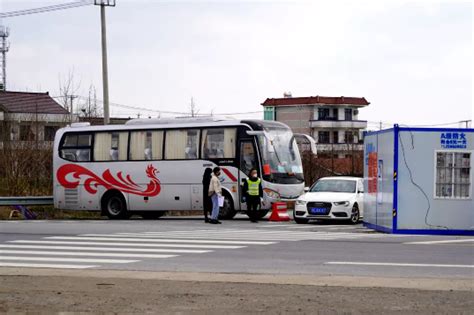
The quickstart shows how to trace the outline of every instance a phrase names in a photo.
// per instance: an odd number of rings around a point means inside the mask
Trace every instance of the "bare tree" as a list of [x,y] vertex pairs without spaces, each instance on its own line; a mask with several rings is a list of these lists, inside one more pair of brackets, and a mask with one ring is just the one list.
[[88,97],[84,99],[83,99],[82,103],[78,106],[82,114],[81,114],[85,119],[86,120],[92,120],[96,118],[102,117],[102,112],[101,108],[98,104],[97,99],[96,89],[94,85],[92,83],[89,87]]
[[194,101],[194,99],[195,98],[191,97],[190,107],[190,111],[191,117],[196,117],[198,115],[199,111],[199,110],[196,105]]
[[60,102],[71,114],[71,119],[74,111],[73,104],[74,99],[77,98],[77,93],[79,90],[82,82],[76,82],[75,78],[74,69],[71,69],[63,79],[62,75],[59,75],[59,84]]

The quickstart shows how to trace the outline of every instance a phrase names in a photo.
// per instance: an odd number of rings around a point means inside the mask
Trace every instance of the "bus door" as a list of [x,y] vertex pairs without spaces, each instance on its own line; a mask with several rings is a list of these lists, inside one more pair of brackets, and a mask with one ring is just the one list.
[[247,178],[249,173],[252,168],[258,169],[257,157],[253,139],[247,140],[241,140],[239,144],[239,164],[238,162],[239,168],[239,197],[240,209],[246,210],[246,204],[242,203],[243,189],[243,184]]

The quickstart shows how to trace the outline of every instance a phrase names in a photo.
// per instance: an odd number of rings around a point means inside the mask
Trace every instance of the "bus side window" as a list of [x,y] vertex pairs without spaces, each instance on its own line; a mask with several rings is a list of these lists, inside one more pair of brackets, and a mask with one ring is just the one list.
[[221,128],[217,129],[216,128],[212,129],[204,129],[202,132],[202,159],[222,158],[231,159],[235,158],[235,150],[236,128]]
[[119,161],[127,160],[127,152],[128,132],[100,132],[95,134],[94,149],[94,161]]
[[198,158],[199,142],[199,135],[200,131],[195,129],[191,129],[187,130],[171,130],[166,132],[165,157],[166,159],[171,160],[196,159]]
[[60,157],[66,160],[76,162],[89,162],[91,159],[91,141],[92,137],[91,134],[66,134],[59,150]]
[[163,131],[157,131],[137,131],[131,132],[130,141],[130,160],[161,160],[162,158],[163,135]]

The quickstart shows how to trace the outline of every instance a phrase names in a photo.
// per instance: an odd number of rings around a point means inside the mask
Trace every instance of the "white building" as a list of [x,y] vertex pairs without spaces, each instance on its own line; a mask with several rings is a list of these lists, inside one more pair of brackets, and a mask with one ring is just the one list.
[[328,97],[324,96],[294,97],[285,93],[285,97],[281,98],[268,98],[260,105],[264,106],[264,120],[275,120],[286,124],[296,133],[306,134],[314,138],[317,144],[318,155],[323,156],[334,156],[342,158],[350,151],[363,151],[362,138],[362,131],[367,128],[367,121],[359,119],[359,113],[360,109],[370,104],[365,98],[351,97]]

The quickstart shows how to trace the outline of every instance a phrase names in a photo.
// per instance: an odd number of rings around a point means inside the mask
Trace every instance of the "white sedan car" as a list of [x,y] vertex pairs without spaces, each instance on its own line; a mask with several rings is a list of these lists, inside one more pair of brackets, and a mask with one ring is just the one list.
[[299,197],[296,203],[294,211],[294,218],[296,223],[306,223],[312,219],[326,219],[349,220],[354,224],[358,222],[363,215],[363,197],[364,191],[362,179],[357,177],[326,177],[319,180],[303,195]]

